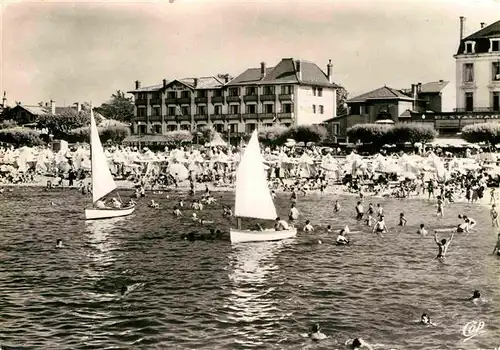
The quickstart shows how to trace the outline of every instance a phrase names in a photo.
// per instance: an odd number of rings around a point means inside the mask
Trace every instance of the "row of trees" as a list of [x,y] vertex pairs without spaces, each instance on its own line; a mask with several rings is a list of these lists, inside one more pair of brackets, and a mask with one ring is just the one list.
[[463,128],[461,133],[461,137],[465,140],[472,143],[477,143],[484,142],[491,145],[495,145],[500,143],[500,123],[482,123],[478,124],[468,125]]
[[409,142],[409,143],[413,144],[417,142],[428,142],[433,140],[437,136],[437,132],[432,126],[419,123],[405,123],[403,124],[390,125],[376,124],[357,124],[347,129],[347,135],[351,140],[356,142],[359,141],[365,144],[371,144],[377,146],[381,146],[385,144],[392,144]]

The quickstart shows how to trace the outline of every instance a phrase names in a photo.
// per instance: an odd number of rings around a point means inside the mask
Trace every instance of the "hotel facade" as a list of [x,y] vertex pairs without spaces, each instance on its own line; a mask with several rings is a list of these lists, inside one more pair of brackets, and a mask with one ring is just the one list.
[[182,130],[194,131],[204,126],[211,126],[219,132],[234,134],[249,133],[256,129],[277,125],[291,126],[298,125],[318,124],[336,115],[336,91],[338,87],[332,80],[333,67],[330,60],[326,67],[326,73],[314,63],[285,57],[274,67],[268,68],[263,61],[258,68],[250,68],[231,80],[213,76],[207,77],[177,79],[170,81],[164,79],[161,85],[142,87],[138,80],[134,89],[128,92],[134,95],[135,115],[132,124],[133,135],[160,134],[171,131]]

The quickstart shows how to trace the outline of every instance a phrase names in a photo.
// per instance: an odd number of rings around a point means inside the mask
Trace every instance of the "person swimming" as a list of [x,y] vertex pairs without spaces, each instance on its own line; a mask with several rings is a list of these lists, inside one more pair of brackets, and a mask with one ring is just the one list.
[[327,337],[325,334],[321,333],[320,329],[320,325],[317,323],[312,326],[311,331],[308,335],[311,339],[316,341],[326,339]]
[[275,219],[275,225],[274,227],[276,231],[281,231],[290,229],[288,224],[285,220],[281,220],[280,216]]
[[431,320],[429,316],[425,313],[421,315],[421,318],[420,323],[424,325],[430,325],[435,326],[435,325]]
[[467,300],[475,302],[475,301],[480,300],[481,296],[481,293],[477,290],[476,289],[473,293],[472,297],[468,298]]
[[160,204],[156,203],[152,198],[149,205],[149,207],[157,209],[159,209],[159,205]]
[[347,245],[349,244],[349,240],[345,237],[346,230],[344,229],[341,229],[337,238],[336,243],[338,245]]
[[332,232],[332,228],[331,225],[328,225],[326,229],[327,234],[328,233],[331,233]]
[[383,238],[382,232],[388,233],[387,227],[384,220],[384,215],[380,216],[376,224],[374,225],[372,233],[376,233],[381,237],[379,238]]
[[346,345],[348,345],[350,349],[355,350],[360,350],[364,349],[369,350],[373,350],[372,346],[362,339],[360,338],[356,338],[352,340],[352,343],[349,339],[346,343]]
[[339,212],[341,211],[341,207],[339,202],[337,199],[334,206],[334,212]]
[[437,235],[437,230],[435,230],[434,237],[435,242],[437,245],[439,250],[436,259],[444,260],[446,258],[446,254],[449,247],[453,239],[455,233],[453,230],[451,236],[448,241],[446,239],[442,239],[441,241],[438,240]]
[[177,216],[182,216],[182,212],[180,210],[176,205],[173,210],[173,215],[179,217]]
[[361,201],[358,201],[356,207],[355,206],[356,212],[356,219],[361,221],[364,215],[364,211],[363,206]]
[[420,224],[420,227],[418,231],[416,232],[422,236],[426,236],[428,232],[427,231],[425,228],[425,226],[422,222],[422,224]]
[[56,246],[56,248],[63,248],[63,243],[62,239],[57,239]]
[[498,234],[497,241],[492,254],[496,254],[495,253],[499,256],[500,256],[500,234]]
[[306,223],[303,229],[304,232],[310,232],[314,231],[314,227],[311,225],[310,220],[306,220]]

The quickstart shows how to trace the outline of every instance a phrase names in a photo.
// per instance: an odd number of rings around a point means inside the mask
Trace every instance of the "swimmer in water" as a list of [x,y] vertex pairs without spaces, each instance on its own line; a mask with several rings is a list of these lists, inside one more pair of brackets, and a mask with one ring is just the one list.
[[310,220],[306,220],[306,224],[303,229],[304,232],[310,232],[314,231],[314,227],[311,225]]
[[498,254],[496,255],[500,256],[500,234],[498,234],[498,236],[497,241],[492,254]]
[[340,204],[338,200],[336,200],[334,207],[334,212],[340,212],[341,208]]
[[327,234],[328,233],[331,233],[332,232],[332,228],[331,225],[328,225],[326,229]]
[[120,293],[123,297],[125,295],[128,290],[128,287],[126,285],[122,285],[120,289]]
[[173,211],[173,215],[178,217],[181,216],[182,216],[182,212],[180,210],[177,206],[175,206]]
[[423,224],[421,224],[419,230],[416,232],[422,236],[426,236],[428,232],[427,231],[425,228],[425,225]]
[[311,329],[311,331],[308,335],[311,339],[316,341],[325,339],[327,338],[325,334],[321,333],[319,324],[314,324]]
[[373,230],[372,232],[378,234],[380,238],[383,238],[382,232],[388,233],[388,232],[384,219],[384,215],[380,216],[376,224],[374,225]]
[[437,235],[437,230],[435,230],[434,237],[434,239],[437,245],[439,250],[436,259],[445,260],[446,258],[446,254],[450,244],[452,242],[455,232],[453,231],[448,241],[446,239],[442,239],[441,241],[438,240]]
[[346,231],[343,228],[342,230],[340,230],[338,238],[337,236],[336,244],[339,245],[345,245],[349,244],[349,241],[345,236]]
[[346,345],[348,345],[350,349],[355,350],[360,350],[364,349],[369,350],[373,350],[372,346],[360,338],[356,338],[353,340],[348,340],[346,343]]
[[468,298],[467,300],[475,302],[476,301],[480,300],[481,296],[481,293],[477,290],[476,289],[473,293],[472,297]]
[[444,202],[441,197],[442,196],[437,196],[437,216],[443,217],[444,215]]
[[435,326],[435,324],[433,323],[428,315],[424,313],[425,314],[422,314],[420,323],[424,325],[430,325]]
[[407,222],[407,218],[406,220],[404,213],[400,213],[399,220],[400,220],[399,222],[399,226],[406,226]]
[[56,244],[56,248],[63,248],[63,244],[62,239],[58,239]]

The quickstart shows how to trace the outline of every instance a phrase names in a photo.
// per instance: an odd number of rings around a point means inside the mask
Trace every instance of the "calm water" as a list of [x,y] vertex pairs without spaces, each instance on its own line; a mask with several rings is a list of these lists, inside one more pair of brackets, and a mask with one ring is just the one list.
[[[379,200],[385,208],[390,231],[385,240],[379,240],[353,220],[355,197],[340,198],[343,210],[335,217],[332,213],[333,197],[310,195],[298,201],[302,222],[309,217],[318,231],[311,234],[300,233],[295,241],[252,244],[233,247],[226,241],[204,241],[188,242],[180,239],[181,234],[190,231],[209,231],[184,218],[172,218],[171,209],[179,197],[174,194],[148,195],[161,203],[162,210],[148,209],[145,200],[140,201],[136,213],[131,217],[87,223],[83,220],[83,209],[90,199],[73,191],[47,192],[32,188],[15,188],[0,197],[0,344],[39,349],[252,349],[343,349],[346,339],[358,336],[375,345],[375,349],[492,349],[500,344],[500,260],[491,254],[495,240],[487,209],[476,205],[455,204],[447,207],[444,220],[435,218],[435,205],[426,201]],[[426,222],[429,228],[455,226],[462,211],[479,221],[476,229],[470,236],[458,235],[451,245],[447,262],[442,264],[433,259],[438,253],[432,235],[422,238],[415,234],[419,223]],[[335,235],[327,236],[319,229],[329,224],[339,228],[347,222],[352,230],[365,230],[349,235],[354,244],[348,248],[334,245]],[[232,204],[232,194],[220,194],[219,204],[205,209],[199,217],[216,220],[217,225],[227,231],[230,222],[221,218],[220,203]],[[312,322],[321,322],[323,332],[331,338],[315,344],[300,334],[307,332]],[[464,343],[462,329],[467,322],[483,321],[485,326],[481,334]],[[481,290],[486,300],[478,305],[463,301],[475,289]],[[425,327],[416,324],[423,312],[427,312],[439,326]],[[280,214],[286,216],[289,204],[284,196],[277,201]],[[408,227],[397,228],[397,213],[406,212]],[[55,249],[56,238],[64,238],[65,249]],[[131,290],[122,297],[119,290],[124,283]]]

